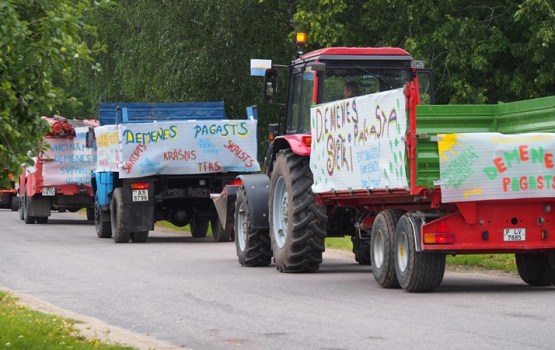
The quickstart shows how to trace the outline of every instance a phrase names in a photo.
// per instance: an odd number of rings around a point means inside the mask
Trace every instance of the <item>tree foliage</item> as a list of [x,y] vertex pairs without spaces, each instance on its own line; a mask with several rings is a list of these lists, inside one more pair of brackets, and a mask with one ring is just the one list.
[[[102,67],[102,72],[77,72],[72,89],[83,98],[86,109],[66,109],[65,114],[80,114],[96,115],[99,102],[153,102],[224,101],[229,118],[244,118],[246,105],[258,105],[260,118],[259,129],[261,134],[265,134],[268,123],[276,121],[278,112],[275,107],[262,103],[262,79],[250,77],[249,67],[251,58],[267,58],[281,64],[289,63],[295,51],[295,45],[288,37],[294,30],[292,19],[295,3],[288,0],[276,0],[269,2],[254,0],[139,0],[135,1],[120,1],[115,7],[95,12],[89,21],[98,28],[98,39],[106,45],[106,52],[95,57]],[[258,139],[263,147],[265,136]]]
[[365,46],[396,46],[406,48],[415,58],[424,60],[436,72],[436,96],[440,103],[492,103],[531,98],[553,94],[555,90],[555,62],[551,58],[555,52],[555,26],[554,3],[549,0],[526,0],[522,1],[500,0],[486,2],[477,0],[449,0],[434,2],[421,0],[410,2],[399,0],[300,0],[294,17],[300,29],[309,31],[314,46],[337,46],[342,45]]
[[45,124],[39,116],[55,112],[59,106],[75,102],[66,91],[67,83],[72,74],[72,67],[76,61],[90,61],[91,49],[80,39],[83,32],[92,33],[93,29],[81,20],[93,5],[91,1],[59,0],[5,0],[0,3],[0,165],[0,178],[6,182],[6,172],[17,173],[22,162],[26,160],[29,151],[36,153],[45,131]]
[[250,58],[270,58],[279,63],[287,63],[294,47],[291,43],[286,44],[287,36],[293,29],[290,21],[292,14],[288,13],[289,1],[260,2],[251,0],[219,1],[181,0],[140,0],[136,1],[121,1],[115,8],[97,13],[92,21],[99,29],[99,37],[107,46],[107,52],[97,57],[104,71],[86,77],[91,101],[130,101],[139,102],[200,101],[224,100],[229,114],[235,117],[243,116],[246,105],[255,103],[261,91],[260,81],[249,77]]
[[[38,116],[58,110],[71,117],[96,116],[99,101],[116,102],[225,101],[228,115],[233,118],[242,117],[246,105],[259,104],[260,124],[263,134],[269,122],[276,122],[278,111],[261,102],[261,80],[249,76],[250,58],[271,58],[274,63],[287,64],[294,54],[293,33],[301,30],[309,32],[307,50],[330,46],[392,46],[405,48],[415,59],[423,59],[436,73],[436,100],[440,103],[493,103],[552,95],[555,91],[555,4],[550,0],[496,0],[487,2],[476,0],[413,1],[387,0],[120,0],[110,6],[97,6],[90,0],[7,0],[0,3],[1,24],[0,29],[0,161],[11,168],[22,160],[22,154],[36,147],[42,133]],[[92,65],[90,48],[98,49],[97,40],[106,48],[93,55],[99,65]],[[68,96],[75,96],[80,105],[68,100]],[[92,26],[98,28],[98,38],[91,30]],[[286,79],[280,78],[282,94]],[[103,69],[91,70],[91,66]]]

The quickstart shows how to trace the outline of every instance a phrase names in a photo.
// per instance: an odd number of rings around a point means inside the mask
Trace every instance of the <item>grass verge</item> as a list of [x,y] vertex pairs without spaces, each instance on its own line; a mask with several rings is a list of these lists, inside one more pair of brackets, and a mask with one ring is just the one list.
[[[155,225],[169,230],[184,233],[189,233],[190,235],[191,229],[190,231],[190,226],[188,225],[181,227],[176,226],[171,223],[171,222],[163,220],[159,220],[161,221],[157,221]],[[213,237],[211,223],[209,223],[208,231],[206,237]]]
[[94,338],[88,339],[81,335],[74,326],[78,321],[63,318],[38,312],[18,304],[16,299],[6,292],[0,291],[0,348],[5,349],[70,349],[74,350],[101,349],[122,350],[124,349],[131,350],[135,348],[103,343],[98,339]]

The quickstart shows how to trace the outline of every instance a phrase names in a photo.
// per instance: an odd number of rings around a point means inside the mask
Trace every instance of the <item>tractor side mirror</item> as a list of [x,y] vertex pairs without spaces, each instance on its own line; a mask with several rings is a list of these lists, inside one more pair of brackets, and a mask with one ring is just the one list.
[[277,70],[273,69],[266,69],[264,77],[264,97],[265,101],[271,103],[275,103],[277,99]]

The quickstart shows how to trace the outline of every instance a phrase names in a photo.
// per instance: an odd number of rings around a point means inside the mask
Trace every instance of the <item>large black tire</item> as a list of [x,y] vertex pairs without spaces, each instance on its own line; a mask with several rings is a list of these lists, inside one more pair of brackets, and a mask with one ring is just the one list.
[[246,267],[263,266],[267,266],[270,264],[272,255],[269,233],[269,229],[253,229],[250,224],[249,217],[249,211],[246,193],[244,188],[237,193],[235,205],[235,216],[234,220],[235,226],[235,243],[238,260],[241,265]]
[[48,217],[36,217],[36,222],[39,224],[46,224],[48,221]]
[[404,214],[404,210],[394,209],[387,209],[379,212],[374,221],[372,228],[370,246],[370,253],[372,260],[372,272],[377,283],[384,288],[399,288],[400,286],[396,276],[395,265],[395,231],[400,217]]
[[209,223],[209,218],[207,217],[201,217],[193,216],[189,224],[192,237],[197,238],[201,238],[206,237],[208,231]]
[[24,216],[24,220],[25,224],[34,224],[36,221],[36,217],[32,216],[29,215],[29,202],[31,201],[31,197],[30,199],[25,193],[24,200],[24,204],[23,208]]
[[131,238],[132,242],[137,243],[144,243],[147,241],[149,233],[149,231],[138,231],[140,232],[135,232],[131,233]]
[[210,222],[212,230],[213,239],[217,242],[230,242],[233,232],[233,223],[227,224],[225,228],[224,228],[218,215],[210,219]]
[[520,253],[515,253],[515,259],[518,272],[522,280],[529,285],[534,286],[548,286],[555,283],[555,269],[550,265],[548,255],[546,254]]
[[21,198],[19,198],[19,207],[18,212],[20,220],[24,220],[24,206],[23,199]]
[[353,246],[352,250],[355,257],[355,261],[362,265],[371,265],[370,244],[368,239],[362,239],[356,234],[351,237],[352,244]]
[[401,287],[409,292],[428,292],[437,288],[442,282],[445,270],[445,254],[441,253],[417,252],[415,244],[415,237],[417,237],[417,230],[420,230],[421,220],[413,218],[406,214],[399,219],[395,233],[395,267],[398,281]]
[[123,223],[123,204],[121,188],[116,188],[113,192],[112,199],[110,204],[111,224],[111,229],[113,236],[114,241],[117,243],[128,243],[130,239],[131,233],[125,231]]
[[323,208],[315,204],[311,189],[313,178],[309,166],[309,158],[296,155],[288,149],[278,153],[274,164],[270,182],[269,209],[269,217],[271,244],[276,268],[281,272],[314,272],[318,270],[322,260],[322,254],[325,249],[325,244],[327,217]]
[[[98,238],[111,238],[112,234],[111,221],[103,221],[101,215],[102,217],[102,210],[98,204],[97,195],[95,194],[94,216],[95,226],[95,230],[97,234]],[[110,213],[105,213],[103,214],[107,215]]]
[[11,211],[18,211],[19,207],[19,201],[18,197],[14,195],[14,196],[11,197],[10,206]]
[[86,210],[86,216],[88,221],[93,221],[95,218],[95,208],[93,207],[87,207]]

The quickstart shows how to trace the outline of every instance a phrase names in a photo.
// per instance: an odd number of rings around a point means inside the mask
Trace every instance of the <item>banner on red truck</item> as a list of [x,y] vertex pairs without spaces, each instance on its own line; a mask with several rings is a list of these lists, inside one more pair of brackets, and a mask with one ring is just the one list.
[[51,186],[63,184],[81,184],[90,185],[90,173],[96,167],[96,152],[85,145],[85,137],[88,127],[75,127],[76,135],[74,138],[44,138],[49,145],[49,149],[43,153],[43,168],[42,170],[44,186]]
[[555,134],[547,133],[533,133],[506,135],[498,133],[463,133],[459,134],[446,134],[438,135],[438,149],[440,157],[440,181],[436,182],[441,186],[442,202],[457,202],[500,199],[555,197],[555,175],[554,170]]
[[255,172],[261,170],[257,159],[256,120],[233,120],[209,121],[194,120],[190,121],[181,121],[109,125],[94,128],[97,141],[98,171],[119,171],[119,178],[131,178],[162,174],[192,174],[226,172]]
[[405,163],[405,145],[404,138],[407,127],[407,119],[403,89],[396,89],[388,91],[321,104],[311,108],[311,127],[312,145],[310,165],[314,178],[313,191],[317,193],[332,191],[368,189],[403,188],[408,186]]

